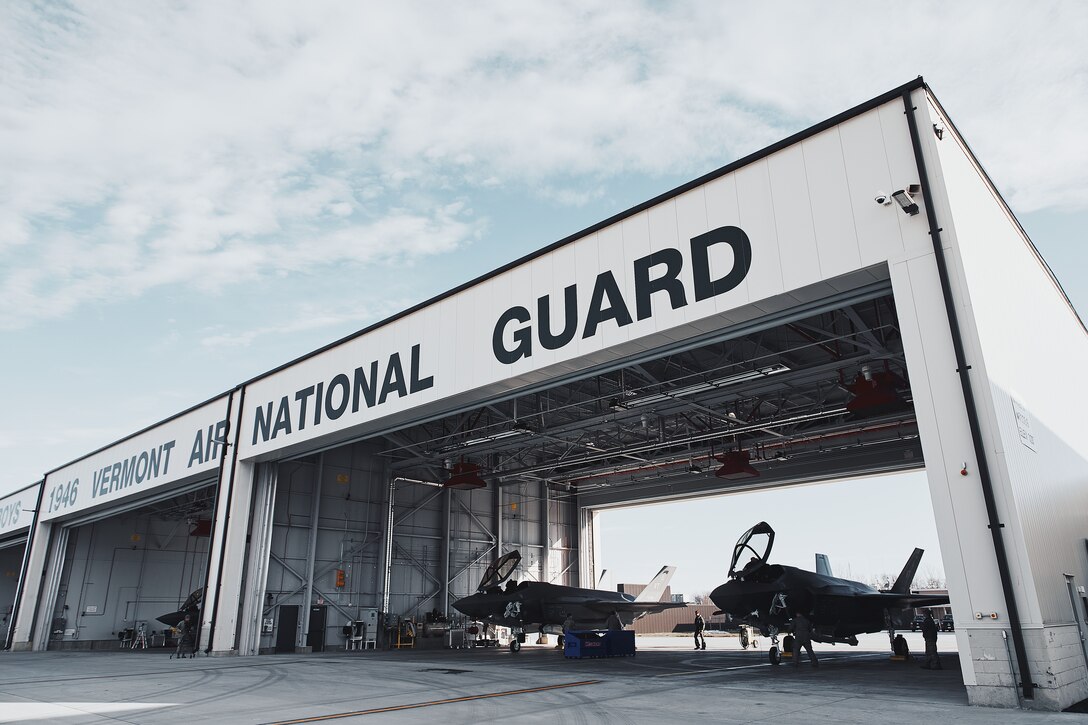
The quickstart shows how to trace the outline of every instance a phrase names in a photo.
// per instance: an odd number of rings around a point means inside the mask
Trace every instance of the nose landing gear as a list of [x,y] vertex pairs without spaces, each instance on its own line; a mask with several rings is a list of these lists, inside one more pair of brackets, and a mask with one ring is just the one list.
[[768,657],[771,665],[778,666],[781,662],[781,653],[779,647],[778,630],[772,626],[769,631],[771,638],[772,645],[769,650]]

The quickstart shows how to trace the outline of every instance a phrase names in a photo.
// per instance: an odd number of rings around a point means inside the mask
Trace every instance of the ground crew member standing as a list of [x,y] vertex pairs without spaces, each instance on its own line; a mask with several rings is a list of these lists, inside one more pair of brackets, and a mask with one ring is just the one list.
[[818,667],[818,661],[813,651],[811,637],[811,622],[800,612],[795,612],[793,619],[793,645],[792,649],[793,663],[794,667],[798,667],[800,662],[800,653],[802,646],[806,650],[813,667]]
[[939,657],[937,650],[937,645],[938,627],[935,621],[931,610],[927,610],[921,628],[925,644],[925,662],[921,667],[924,669],[943,669]]
[[694,626],[694,630],[695,650],[706,650],[706,645],[705,638],[703,633],[705,628],[705,622],[700,612],[696,612]]
[[619,616],[617,611],[613,611],[606,621],[606,628],[611,631],[623,630],[624,626]]

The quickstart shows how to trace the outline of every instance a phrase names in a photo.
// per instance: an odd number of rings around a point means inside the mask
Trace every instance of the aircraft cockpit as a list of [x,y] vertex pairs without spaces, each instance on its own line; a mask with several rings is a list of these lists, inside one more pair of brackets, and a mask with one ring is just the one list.
[[514,550],[499,558],[486,569],[477,591],[482,592],[497,588],[512,575],[520,563],[522,557],[519,551]]
[[[773,528],[765,522],[760,522],[744,533],[737,542],[735,546],[729,572],[729,579],[745,579],[753,576],[768,563],[768,558],[772,548],[775,534]],[[744,562],[738,570],[738,563]]]

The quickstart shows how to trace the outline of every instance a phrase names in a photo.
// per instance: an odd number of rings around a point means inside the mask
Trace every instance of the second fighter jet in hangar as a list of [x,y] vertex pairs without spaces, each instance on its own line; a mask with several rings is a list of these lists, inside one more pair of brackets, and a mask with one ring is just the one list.
[[[916,548],[890,590],[880,591],[862,583],[832,576],[826,557],[817,554],[817,573],[768,561],[776,532],[765,522],[760,522],[742,535],[735,546],[729,572],[729,580],[715,589],[710,596],[716,606],[734,621],[752,626],[773,640],[769,655],[772,664],[779,664],[778,634],[791,631],[794,612],[803,612],[812,622],[812,641],[857,646],[857,634],[890,630],[902,625],[901,615],[906,609],[941,605],[950,602],[947,595],[912,594],[910,588],[924,550]],[[751,556],[742,569],[737,566],[744,556]]]
[[508,581],[521,561],[521,554],[515,550],[501,557],[486,569],[476,593],[453,602],[454,607],[475,620],[511,628],[516,635],[510,642],[511,651],[519,651],[527,630],[538,630],[541,634],[562,632],[562,624],[570,615],[579,629],[603,629],[609,616],[615,611],[625,625],[644,615],[687,605],[680,603],[658,602],[675,571],[674,567],[665,566],[636,598],[619,592],[570,587],[535,581]]

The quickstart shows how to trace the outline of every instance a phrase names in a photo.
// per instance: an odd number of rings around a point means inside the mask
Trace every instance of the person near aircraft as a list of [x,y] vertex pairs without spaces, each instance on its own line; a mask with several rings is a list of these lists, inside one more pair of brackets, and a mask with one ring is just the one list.
[[[772,665],[780,665],[779,634],[792,628],[791,614],[801,608],[810,620],[809,629],[812,642],[858,646],[857,634],[890,629],[900,623],[903,611],[948,604],[948,595],[916,594],[909,589],[923,554],[923,549],[915,549],[890,589],[881,591],[863,583],[834,577],[825,555],[816,554],[816,572],[776,563],[769,559],[775,536],[773,528],[765,522],[759,522],[741,536],[734,548],[728,574],[729,580],[711,592],[710,597],[714,604],[737,624],[752,626],[772,641],[768,656]],[[741,568],[738,562],[755,553],[756,565]]]
[[925,663],[920,666],[924,669],[943,669],[937,650],[937,644],[938,626],[934,618],[931,610],[927,610],[921,628],[925,645]]
[[818,660],[814,653],[812,646],[812,624],[802,612],[796,611],[793,617],[793,644],[792,651],[794,667],[798,667],[800,663],[800,654],[802,646],[807,651],[809,659],[813,667],[818,667]]
[[186,614],[177,627],[179,636],[177,648],[175,653],[179,659],[183,658],[187,656],[191,658],[195,656],[196,642],[196,624],[193,619],[191,614]]
[[706,643],[704,633],[705,625],[705,621],[700,612],[696,612],[694,623],[694,630],[695,650],[706,650]]
[[624,626],[619,616],[617,611],[614,610],[607,619],[606,624],[606,628],[610,631],[619,631],[624,629]]

